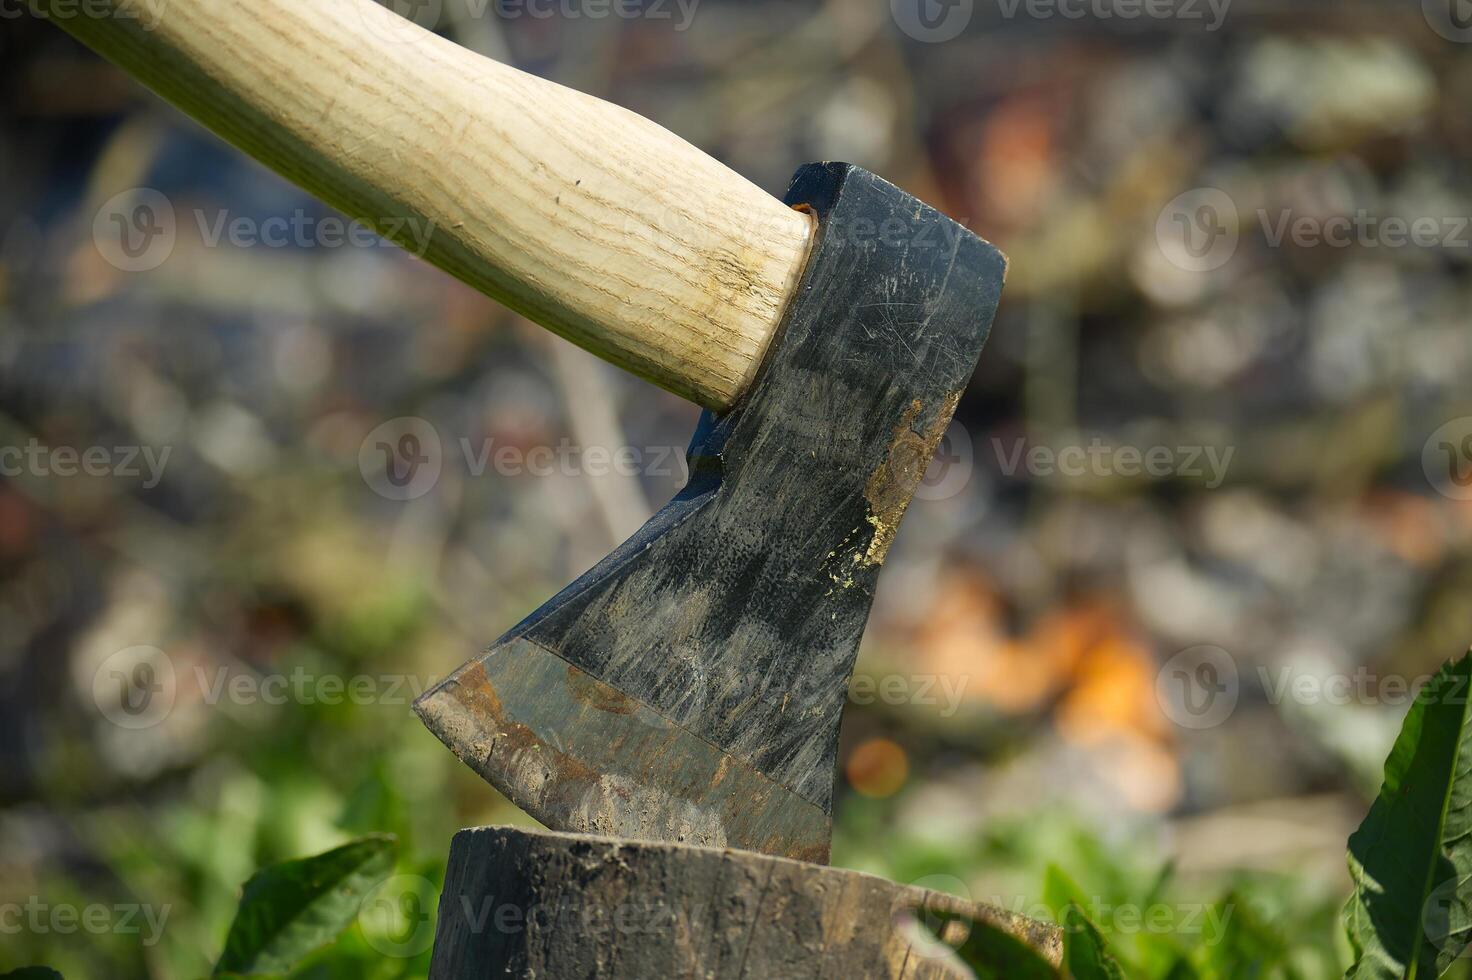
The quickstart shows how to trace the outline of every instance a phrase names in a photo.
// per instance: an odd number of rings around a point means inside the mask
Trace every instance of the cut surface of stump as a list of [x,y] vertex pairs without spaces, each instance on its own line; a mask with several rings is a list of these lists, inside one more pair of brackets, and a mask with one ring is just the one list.
[[[592,978],[771,978],[889,978],[909,980],[970,977],[944,944],[925,939],[923,920],[955,915],[999,929],[1034,948],[1056,965],[1062,945],[1057,928],[996,908],[861,873],[736,850],[631,841],[504,827],[463,830],[453,840],[439,912],[430,980],[462,980],[485,977]],[[966,925],[953,921],[942,930],[948,940],[959,940]]]

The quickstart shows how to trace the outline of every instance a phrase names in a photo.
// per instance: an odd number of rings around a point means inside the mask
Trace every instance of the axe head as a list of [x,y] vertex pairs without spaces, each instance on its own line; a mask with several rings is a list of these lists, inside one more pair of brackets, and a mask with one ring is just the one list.
[[749,391],[731,412],[703,415],[689,450],[690,483],[631,539],[416,702],[415,708],[431,731],[496,788],[551,829],[633,838],[733,847],[826,863],[840,718],[878,573],[903,514],[950,420],[988,334],[1004,279],[1005,258],[966,229],[869,172],[843,164],[813,164],[798,170],[785,200],[817,215],[818,232],[795,297]]

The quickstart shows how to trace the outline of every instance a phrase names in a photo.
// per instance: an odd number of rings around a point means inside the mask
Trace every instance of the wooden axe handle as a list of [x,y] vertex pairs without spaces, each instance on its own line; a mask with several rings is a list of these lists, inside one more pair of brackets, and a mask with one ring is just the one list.
[[337,208],[412,249],[440,268],[600,356],[710,409],[724,410],[738,398],[757,367],[796,283],[810,235],[810,220],[665,129],[627,110],[486,59],[409,22],[370,0],[168,0],[157,19],[138,0],[99,0],[80,15],[69,0],[41,0],[58,24],[226,139]]

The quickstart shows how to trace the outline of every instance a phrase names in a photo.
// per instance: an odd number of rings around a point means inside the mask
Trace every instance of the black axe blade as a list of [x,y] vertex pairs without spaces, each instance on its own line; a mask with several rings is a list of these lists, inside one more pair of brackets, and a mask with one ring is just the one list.
[[895,532],[977,362],[998,302],[1007,263],[999,251],[949,219],[869,172],[843,164],[813,164],[798,170],[785,201],[812,210],[820,226],[797,293],[748,393],[730,413],[702,416],[689,451],[691,480],[683,490],[627,542],[415,703],[422,720],[460,758],[526,811],[552,829],[740,848],[826,863],[840,717],[879,570]]

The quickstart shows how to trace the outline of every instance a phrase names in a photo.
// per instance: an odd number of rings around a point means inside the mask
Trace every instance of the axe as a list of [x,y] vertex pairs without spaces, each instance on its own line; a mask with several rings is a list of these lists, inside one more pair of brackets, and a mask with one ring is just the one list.
[[895,532],[977,362],[1000,296],[1006,259],[963,227],[874,175],[841,163],[802,166],[781,202],[657,125],[625,110],[474,55],[367,0],[170,0],[153,21],[139,16],[133,0],[98,0],[79,11],[69,0],[38,0],[60,25],[227,139],[336,207],[394,238],[405,226],[433,228],[422,257],[567,339],[705,408],[689,448],[689,483],[631,539],[419,699],[415,710],[456,755],[535,818],[554,829],[747,849],[826,862],[840,715],[878,576]]

